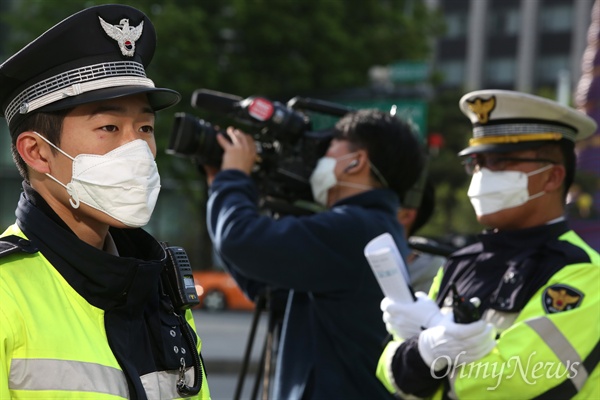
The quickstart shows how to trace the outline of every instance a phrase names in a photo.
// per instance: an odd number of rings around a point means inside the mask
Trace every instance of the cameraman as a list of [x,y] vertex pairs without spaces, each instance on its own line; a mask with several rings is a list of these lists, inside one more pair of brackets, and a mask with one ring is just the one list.
[[358,110],[343,116],[335,126],[333,139],[325,156],[320,160],[310,179],[315,200],[331,210],[308,216],[286,216],[276,219],[260,214],[258,204],[260,196],[250,175],[256,158],[255,142],[250,136],[230,127],[227,131],[231,141],[219,134],[218,140],[224,152],[220,173],[206,166],[207,180],[211,186],[208,207],[207,224],[215,248],[244,291],[252,298],[260,287],[290,289],[283,323],[273,397],[278,399],[379,399],[392,397],[375,376],[376,365],[387,332],[381,320],[379,305],[383,295],[363,254],[364,247],[373,238],[385,232],[392,233],[402,254],[406,256],[409,252],[403,229],[396,218],[400,197],[417,181],[424,163],[424,154],[409,125],[385,112],[374,110]]

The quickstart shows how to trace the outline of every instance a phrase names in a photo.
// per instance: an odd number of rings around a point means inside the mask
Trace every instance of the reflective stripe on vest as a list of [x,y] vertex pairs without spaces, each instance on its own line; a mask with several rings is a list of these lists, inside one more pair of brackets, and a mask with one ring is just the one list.
[[572,345],[551,320],[546,317],[540,317],[524,322],[529,326],[542,338],[548,346],[555,354],[560,361],[568,368],[577,366],[577,372],[570,380],[579,392],[588,378],[589,374],[582,361],[580,356]]
[[[579,392],[584,385],[588,378],[589,373],[576,350],[572,345],[549,318],[543,316],[529,320],[524,321],[529,327],[535,331],[538,335],[554,353],[561,363],[568,369],[577,371],[572,377],[566,380],[571,382],[576,391],[573,393]],[[455,373],[450,376],[450,390],[449,394],[450,398],[457,398],[455,390],[455,384],[459,374]]]
[[[177,391],[177,382],[179,378],[179,370],[167,371],[154,372],[141,376],[141,380],[147,395],[148,399],[169,399],[180,398],[181,396]],[[186,383],[191,386],[191,384],[194,380],[194,369],[191,367],[186,370],[185,377]],[[205,390],[203,386],[202,390]]]
[[128,398],[128,389],[126,379],[122,371],[115,368],[94,363],[69,360],[45,359],[12,359],[10,371],[9,386],[10,390],[51,390],[74,391],[103,393]]

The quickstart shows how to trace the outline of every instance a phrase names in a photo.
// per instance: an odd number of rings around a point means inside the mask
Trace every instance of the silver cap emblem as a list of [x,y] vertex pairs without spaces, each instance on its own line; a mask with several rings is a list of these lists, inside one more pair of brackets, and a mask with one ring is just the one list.
[[131,57],[135,54],[135,43],[141,36],[143,28],[143,21],[136,27],[129,27],[129,19],[122,19],[118,25],[111,25],[99,17],[100,23],[102,27],[108,36],[113,39],[116,40],[123,55]]

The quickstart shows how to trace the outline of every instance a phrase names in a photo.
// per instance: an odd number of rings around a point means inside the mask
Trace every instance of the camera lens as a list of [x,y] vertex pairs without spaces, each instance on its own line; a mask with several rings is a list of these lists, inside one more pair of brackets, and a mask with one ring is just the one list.
[[209,122],[185,113],[176,113],[168,147],[166,151],[167,154],[185,157],[190,157],[202,165],[220,167],[222,158],[223,151],[216,139],[216,135],[220,133]]

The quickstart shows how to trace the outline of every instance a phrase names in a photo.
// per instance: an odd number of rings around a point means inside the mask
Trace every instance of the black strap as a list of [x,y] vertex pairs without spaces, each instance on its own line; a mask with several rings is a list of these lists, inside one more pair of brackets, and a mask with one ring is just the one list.
[[452,253],[458,249],[458,248],[438,242],[429,238],[418,236],[412,236],[408,238],[408,243],[410,248],[422,252],[440,256],[447,257]]
[[0,238],[0,258],[7,256],[11,254],[21,252],[29,254],[37,253],[38,249],[28,240],[15,235],[11,235]]
[[[579,392],[570,379],[565,380],[565,381],[535,398],[536,399],[544,400],[557,399],[569,399],[575,396]],[[591,376],[594,370],[600,361],[600,342],[598,342],[587,358],[583,362],[583,366],[588,373],[588,377]]]

